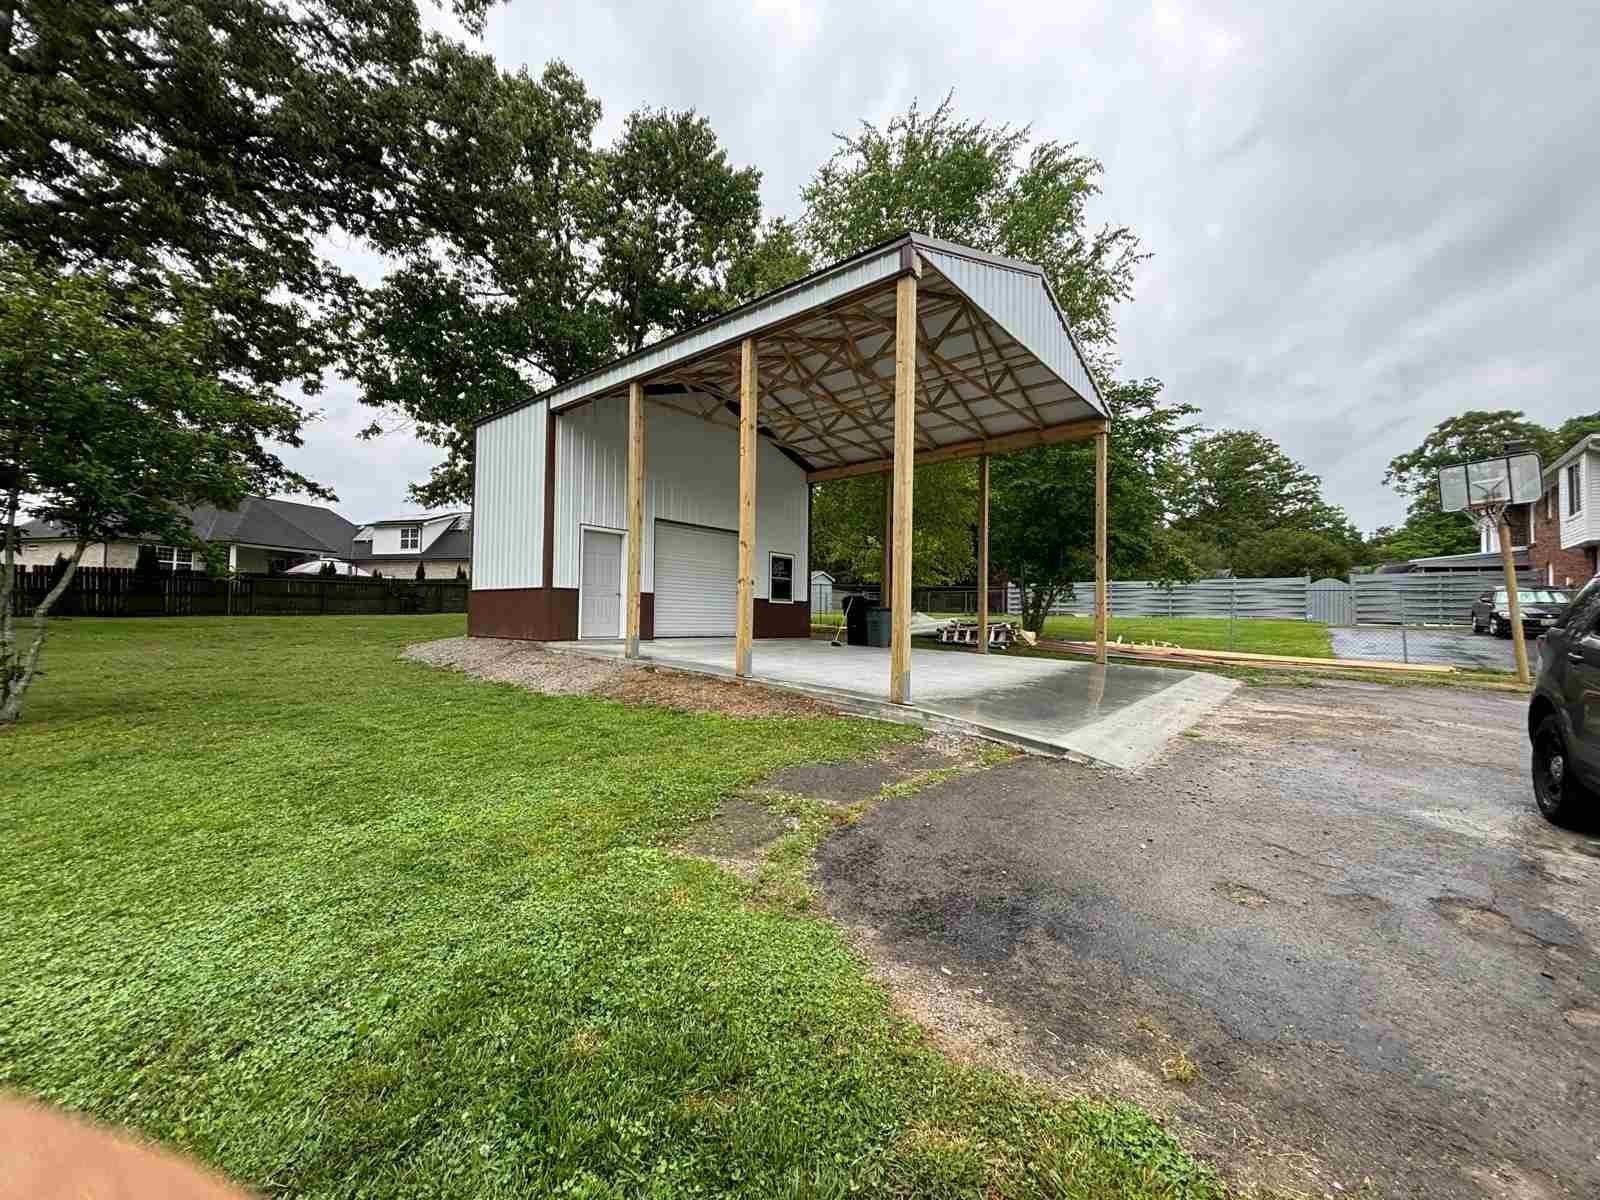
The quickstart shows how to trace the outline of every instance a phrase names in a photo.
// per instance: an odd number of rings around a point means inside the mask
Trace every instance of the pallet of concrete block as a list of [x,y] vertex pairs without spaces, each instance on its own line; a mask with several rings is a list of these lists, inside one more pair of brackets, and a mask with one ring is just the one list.
[[[940,641],[948,644],[979,645],[980,627],[977,621],[955,621],[946,624],[940,632]],[[988,627],[988,641],[991,648],[1005,649],[1013,644],[1014,627],[1008,622],[991,622]]]

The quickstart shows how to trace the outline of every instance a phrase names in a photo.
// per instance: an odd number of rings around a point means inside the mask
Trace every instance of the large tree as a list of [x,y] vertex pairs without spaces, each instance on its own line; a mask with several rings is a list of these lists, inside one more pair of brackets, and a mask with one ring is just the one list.
[[[969,460],[920,467],[916,469],[913,533],[913,579],[921,586],[967,583],[973,579],[976,561],[977,484],[975,463]],[[886,512],[888,507],[887,475],[868,475],[816,484],[811,515],[813,568],[830,571],[839,579],[882,582]]]
[[[292,404],[224,385],[197,365],[216,336],[211,313],[198,305],[176,316],[166,311],[166,292],[150,298],[98,273],[41,269],[17,251],[0,261],[0,661],[0,723],[15,723],[40,661],[50,610],[72,582],[88,543],[145,537],[179,545],[194,543],[185,508],[204,503],[231,509],[249,492],[289,489],[321,491],[262,447],[265,441],[295,443],[300,414]],[[17,634],[13,587],[19,518],[24,508],[63,527],[74,540],[72,553],[33,612],[31,640]]]
[[1476,551],[1480,544],[1476,526],[1467,514],[1441,511],[1437,478],[1442,467],[1502,455],[1508,444],[1521,444],[1540,454],[1547,465],[1565,449],[1564,435],[1574,441],[1588,429],[1588,418],[1574,417],[1563,427],[1564,433],[1553,433],[1518,410],[1469,410],[1438,423],[1417,448],[1391,459],[1383,481],[1408,499],[1407,521],[1400,529],[1384,528],[1374,534],[1368,556],[1377,562]]
[[[1073,582],[1093,578],[1094,449],[1090,442],[1036,448],[994,458],[992,465],[992,556],[995,567],[1019,584],[1023,597],[1024,626],[1038,633],[1054,602],[1071,594]],[[1167,532],[1166,519],[1181,469],[1181,445],[1193,432],[1194,406],[1164,402],[1160,381],[1149,379],[1116,383],[1102,389],[1113,420],[1108,467],[1109,500],[1108,551],[1111,576],[1181,580],[1191,577],[1195,567]]]
[[1360,545],[1360,536],[1342,509],[1328,503],[1322,496],[1320,479],[1292,458],[1272,439],[1256,431],[1221,430],[1194,439],[1184,457],[1184,466],[1174,497],[1176,528],[1192,539],[1212,542],[1228,566],[1240,575],[1257,574],[1256,563],[1265,560],[1256,545],[1266,534],[1281,530],[1314,534],[1348,551]]
[[[805,210],[798,224],[808,255],[815,261],[834,261],[909,230],[1036,262],[1042,267],[1080,342],[1097,362],[1113,338],[1113,304],[1128,296],[1140,254],[1134,234],[1120,226],[1090,227],[1086,205],[1097,192],[1101,164],[1059,141],[1035,141],[1030,130],[959,117],[949,96],[929,113],[915,104],[880,127],[869,122],[839,137],[839,146],[801,191]],[[974,563],[975,475],[971,463],[917,469],[914,574],[920,584],[968,579]],[[873,580],[881,574],[881,504],[874,480],[821,489],[813,523],[820,559]],[[993,537],[998,545],[1011,514],[1035,523],[1025,503],[1005,504],[1000,492],[1013,482],[1054,490],[1043,474],[1051,465],[1085,462],[1083,451],[1062,450],[1025,459],[1038,471],[994,471]],[[1033,551],[1021,551],[1028,532],[1020,529],[1008,544],[1017,547],[1016,563],[1037,563]],[[1131,509],[1116,521],[1131,536],[1135,515]],[[1083,514],[1063,512],[1062,524],[1082,523]],[[1131,470],[1141,457],[1132,451],[1122,465]],[[1123,384],[1134,392],[1159,384]],[[1060,545],[1038,552],[1052,556]]]
[[411,491],[425,506],[464,501],[471,493],[472,422],[543,387],[572,377],[661,336],[707,319],[792,266],[794,234],[781,224],[760,232],[759,172],[732,166],[707,121],[692,112],[641,111],[630,115],[614,145],[592,144],[601,109],[567,67],[552,63],[539,78],[506,74],[484,89],[496,116],[491,123],[504,149],[495,159],[497,186],[474,199],[478,218],[472,227],[421,246],[377,288],[353,301],[347,315],[345,372],[361,386],[363,400],[379,411],[369,437],[404,425],[445,453],[429,480]]
[[1383,482],[1409,498],[1413,510],[1435,512],[1438,504],[1438,471],[1443,467],[1504,454],[1508,443],[1520,443],[1543,456],[1547,463],[1565,447],[1559,447],[1552,433],[1517,410],[1469,410],[1440,422],[1415,449],[1391,459]]
[[[0,13],[0,237],[46,267],[101,270],[106,285],[140,295],[138,310],[159,323],[197,305],[216,315],[196,361],[228,387],[262,396],[294,381],[314,391],[330,358],[330,301],[352,285],[321,253],[324,237],[352,236],[389,253],[477,224],[475,197],[490,173],[475,167],[497,150],[487,112],[475,101],[497,75],[491,61],[425,32],[414,0],[4,0]],[[479,21],[490,0],[456,0],[452,7],[471,25]]]
[[1086,205],[1098,192],[1102,164],[1065,142],[1034,140],[1030,129],[958,117],[950,94],[930,113],[914,105],[881,127],[865,122],[853,133],[838,135],[839,147],[801,191],[806,208],[800,225],[814,257],[829,262],[910,230],[1037,263],[1045,272],[1079,341],[1090,347],[1108,346],[1114,338],[1114,303],[1130,296],[1134,269],[1141,258],[1136,237],[1126,226],[1090,226]]

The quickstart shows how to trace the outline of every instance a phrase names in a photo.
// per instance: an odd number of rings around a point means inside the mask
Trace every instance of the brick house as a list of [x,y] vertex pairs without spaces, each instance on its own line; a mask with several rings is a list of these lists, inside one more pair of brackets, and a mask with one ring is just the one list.
[[[1582,439],[1553,462],[1544,472],[1542,497],[1534,504],[1511,507],[1507,514],[1514,550],[1525,550],[1538,582],[1555,586],[1578,586],[1600,571],[1597,565],[1597,550],[1600,546],[1600,434]],[[1480,548],[1483,553],[1499,552],[1498,530],[1486,528],[1480,530]]]

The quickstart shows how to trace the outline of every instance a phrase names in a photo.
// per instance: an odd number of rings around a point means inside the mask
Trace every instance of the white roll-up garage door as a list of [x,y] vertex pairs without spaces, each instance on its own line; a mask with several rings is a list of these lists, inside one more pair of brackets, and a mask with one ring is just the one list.
[[660,522],[656,526],[654,577],[655,586],[654,631],[656,637],[735,637],[737,620],[738,536],[730,531]]

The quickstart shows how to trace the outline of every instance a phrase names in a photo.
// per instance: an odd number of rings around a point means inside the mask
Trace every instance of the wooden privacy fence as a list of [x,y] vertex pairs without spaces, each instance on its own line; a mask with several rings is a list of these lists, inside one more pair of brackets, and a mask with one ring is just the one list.
[[[165,572],[152,584],[137,578],[130,568],[79,568],[70,587],[51,609],[52,615],[105,617],[233,615],[361,615],[466,612],[469,583],[456,580],[427,581],[315,576],[255,576],[215,577],[196,572]],[[17,613],[28,616],[50,589],[52,569],[47,567],[17,568],[15,579]]]

